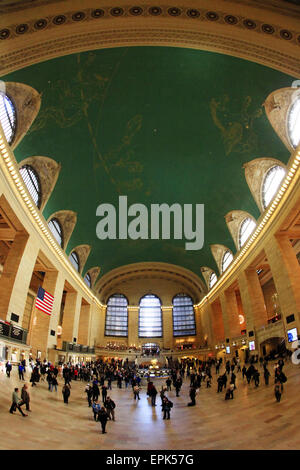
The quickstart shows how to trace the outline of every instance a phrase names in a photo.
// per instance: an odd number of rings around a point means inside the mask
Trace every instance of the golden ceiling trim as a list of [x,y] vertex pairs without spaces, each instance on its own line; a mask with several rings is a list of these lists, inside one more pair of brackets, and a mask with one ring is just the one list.
[[[122,46],[159,45],[202,49],[232,55],[263,64],[300,78],[300,66],[297,55],[300,50],[300,32],[289,30],[282,26],[265,23],[260,20],[255,20],[239,15],[224,12],[184,7],[153,7],[142,5],[143,6],[107,7],[71,12],[28,21],[27,23],[11,25],[0,30],[0,49],[4,50],[0,57],[0,71],[2,75],[45,60],[73,53],[96,49]],[[295,50],[295,57],[278,50],[280,42],[284,49],[287,45]],[[155,23],[161,22],[161,28],[153,28],[153,22],[148,20],[155,17]],[[27,47],[20,47],[18,39],[26,38]],[[58,33],[56,39],[48,39],[54,31]],[[103,12],[103,16],[95,18],[95,12]],[[205,31],[194,30],[205,24]],[[189,20],[192,30],[179,28],[186,28]],[[15,49],[7,52],[6,44]],[[108,26],[113,26],[114,22],[118,28],[107,29]],[[171,27],[170,19],[174,19],[174,28]],[[132,12],[140,9],[141,13],[136,15]],[[159,15],[153,13],[155,8],[160,11]],[[72,26],[76,27],[76,33],[72,34]],[[251,40],[245,40],[245,31]],[[270,47],[270,38],[274,43],[274,47]],[[224,27],[228,28],[228,34],[224,32]],[[90,31],[96,25],[98,30]],[[130,19],[130,28],[126,20]],[[79,25],[82,31],[78,33]],[[220,33],[216,32],[219,26]],[[241,38],[236,37],[240,33]],[[123,22],[124,28],[120,27]]]

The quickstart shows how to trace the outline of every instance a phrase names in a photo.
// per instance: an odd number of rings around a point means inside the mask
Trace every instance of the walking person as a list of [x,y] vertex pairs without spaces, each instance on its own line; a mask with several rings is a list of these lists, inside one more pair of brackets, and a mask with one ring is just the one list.
[[65,384],[63,387],[62,392],[65,405],[66,404],[68,404],[68,402],[70,395],[70,386],[69,384]]
[[171,391],[171,386],[172,382],[169,376],[166,381],[167,389],[167,391]]
[[96,401],[94,401],[92,405],[92,408],[94,417],[94,421],[98,421],[98,416],[101,408],[100,404]]
[[156,396],[158,392],[157,391],[156,387],[153,385],[150,390],[151,404],[152,406],[156,406]]
[[21,395],[22,403],[23,401],[26,405],[26,411],[27,411],[31,412],[30,405],[30,395],[28,391],[28,385],[26,384],[24,384],[21,391]]
[[102,407],[99,412],[98,415],[98,421],[100,421],[102,430],[102,434],[106,433],[106,431],[105,431],[108,418],[108,415],[105,408],[103,407]]
[[102,387],[102,398],[103,404],[106,400],[107,394],[107,388],[104,384]]
[[19,379],[24,381],[24,368],[22,364],[21,365],[21,361],[18,366],[18,369]]
[[188,403],[188,406],[195,406],[196,404],[195,398],[196,396],[196,390],[195,386],[191,386],[189,394],[191,401],[192,402]]
[[136,401],[136,399],[140,400],[139,393],[141,389],[140,388],[137,384],[133,387],[134,398]]
[[163,399],[162,407],[163,415],[163,419],[170,419],[170,411],[173,406],[173,403],[165,396]]
[[270,373],[268,369],[266,368],[268,367],[264,367],[264,375],[265,385],[269,385],[269,381]]
[[51,393],[53,390],[54,387],[56,392],[57,392],[57,388],[58,382],[56,377],[53,373],[51,381]]
[[18,394],[19,389],[17,388],[15,388],[13,393],[12,394],[12,404],[10,410],[8,411],[12,414],[18,409],[19,411],[22,415],[24,417],[29,416],[23,412],[21,408],[22,405],[25,404],[19,397]]
[[12,363],[11,365],[10,361],[7,361],[5,368],[6,366],[6,374],[9,379],[10,377],[10,376],[12,368]]
[[277,379],[277,381],[275,383],[274,391],[276,400],[278,401],[276,402],[280,402],[282,393],[280,383]]
[[106,410],[110,420],[116,421],[115,420],[115,411],[114,411],[116,406],[114,401],[108,396],[104,404]]

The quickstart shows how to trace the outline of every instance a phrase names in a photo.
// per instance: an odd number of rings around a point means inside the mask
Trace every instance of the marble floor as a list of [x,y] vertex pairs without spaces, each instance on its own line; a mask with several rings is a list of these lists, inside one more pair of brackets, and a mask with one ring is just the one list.
[[[110,395],[116,403],[116,421],[107,423],[107,434],[100,434],[100,423],[94,422],[92,411],[87,405],[84,382],[73,382],[69,404],[65,405],[62,399],[62,379],[57,392],[49,392],[47,382],[41,382],[34,388],[30,388],[32,412],[25,419],[17,412],[13,415],[8,412],[11,402],[11,396],[14,386],[22,386],[15,367],[9,380],[4,373],[0,373],[0,430],[1,436],[0,449],[89,449],[93,450],[102,449],[144,449],[148,450],[203,449],[262,449],[300,449],[300,400],[299,396],[300,376],[300,368],[289,363],[285,366],[284,371],[288,378],[280,404],[275,401],[273,381],[266,387],[261,373],[261,385],[256,389],[253,383],[249,386],[242,380],[241,373],[237,374],[237,387],[234,400],[224,401],[224,394],[216,393],[216,375],[213,374],[212,389],[201,388],[197,396],[197,406],[187,408],[188,396],[188,381],[184,382],[180,397],[176,398],[174,390],[167,394],[174,404],[171,414],[171,420],[162,420],[159,395],[156,408],[151,406],[147,397],[144,384],[140,401],[134,402],[131,388],[118,390],[115,383]],[[159,388],[164,381],[157,379],[156,384]],[[273,364],[268,367],[273,377]]]

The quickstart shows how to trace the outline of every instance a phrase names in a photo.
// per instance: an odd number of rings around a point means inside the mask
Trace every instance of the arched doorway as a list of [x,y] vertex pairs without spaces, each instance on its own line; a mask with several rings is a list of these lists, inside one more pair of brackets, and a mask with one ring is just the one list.
[[285,353],[286,351],[285,339],[282,337],[273,337],[267,339],[260,344],[260,352],[263,357],[267,357],[270,359],[275,359],[279,356]]

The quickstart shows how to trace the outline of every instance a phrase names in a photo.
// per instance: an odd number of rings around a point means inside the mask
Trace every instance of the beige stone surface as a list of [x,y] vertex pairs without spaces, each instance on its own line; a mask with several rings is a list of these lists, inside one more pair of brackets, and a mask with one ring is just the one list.
[[[241,373],[237,373],[237,389],[233,400],[224,401],[224,393],[216,393],[216,376],[213,372],[212,389],[201,388],[196,399],[197,405],[188,409],[188,384],[185,380],[180,398],[176,398],[174,390],[168,393],[169,397],[174,404],[170,420],[163,420],[158,396],[156,408],[151,406],[143,384],[140,401],[134,402],[131,388],[118,390],[113,382],[113,389],[109,394],[116,403],[116,422],[107,422],[107,435],[100,434],[100,423],[94,422],[92,410],[87,405],[86,394],[84,393],[85,383],[73,382],[69,404],[65,405],[62,398],[62,379],[59,380],[58,391],[49,392],[47,382],[41,382],[34,388],[30,387],[32,413],[24,419],[17,410],[15,415],[8,414],[13,386],[23,386],[14,367],[10,380],[0,371],[0,428],[1,436],[0,449],[83,449],[101,450],[106,449],[144,449],[148,450],[205,449],[210,450],[233,449],[237,450],[250,449],[270,450],[281,449],[300,449],[300,425],[297,419],[300,409],[298,394],[300,382],[300,367],[289,364],[284,369],[288,378],[280,404],[275,401],[272,378],[269,386],[265,386],[261,370],[261,383],[257,389],[253,383],[249,387],[241,377]],[[157,387],[161,386],[162,381],[158,378],[156,382]],[[273,363],[269,368],[273,378]]]

